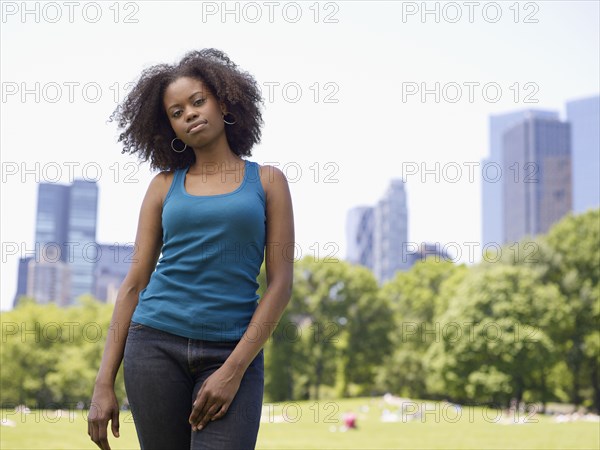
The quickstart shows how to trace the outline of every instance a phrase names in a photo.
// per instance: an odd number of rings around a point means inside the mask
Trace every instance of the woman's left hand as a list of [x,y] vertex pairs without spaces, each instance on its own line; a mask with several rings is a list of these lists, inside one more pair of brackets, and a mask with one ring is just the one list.
[[223,365],[207,378],[202,385],[195,400],[189,420],[193,431],[200,430],[205,427],[208,422],[220,419],[225,415],[239,388],[242,377],[233,373],[230,369]]

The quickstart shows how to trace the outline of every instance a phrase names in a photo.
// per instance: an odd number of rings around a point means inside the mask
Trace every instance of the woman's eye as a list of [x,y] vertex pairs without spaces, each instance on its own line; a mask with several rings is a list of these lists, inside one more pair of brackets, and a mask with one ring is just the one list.
[[[202,104],[207,100],[203,98],[199,98],[195,100],[193,104],[196,106],[198,106]],[[181,110],[175,110],[177,111],[173,112],[172,117],[176,118],[180,116],[181,114]]]

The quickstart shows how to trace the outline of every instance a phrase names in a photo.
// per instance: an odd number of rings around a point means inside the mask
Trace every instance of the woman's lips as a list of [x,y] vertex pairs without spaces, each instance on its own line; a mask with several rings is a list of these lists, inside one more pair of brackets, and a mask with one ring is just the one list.
[[192,127],[188,132],[188,134],[193,134],[203,129],[207,124],[207,122],[203,122],[199,124]]

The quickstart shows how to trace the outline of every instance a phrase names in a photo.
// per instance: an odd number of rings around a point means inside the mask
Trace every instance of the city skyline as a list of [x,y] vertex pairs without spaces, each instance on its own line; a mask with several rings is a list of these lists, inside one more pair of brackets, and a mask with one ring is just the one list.
[[[568,121],[560,121],[558,112],[531,109],[490,116],[489,154],[482,164],[491,168],[490,173],[482,176],[482,246],[490,246],[494,252],[501,246],[506,247],[527,237],[547,233],[551,227],[569,213],[577,214],[600,206],[600,174],[598,161],[600,152],[600,94],[593,97],[567,102]],[[424,242],[418,245],[406,242],[408,217],[408,210],[404,179],[392,179],[384,196],[373,206],[360,205],[349,210],[346,217],[347,261],[367,267],[373,271],[380,284],[392,278],[396,272],[409,270],[420,256],[435,255],[437,259],[454,260],[451,250]],[[511,174],[502,177],[497,174]]]
[[32,255],[19,259],[19,268],[16,293],[12,304],[16,306],[22,296],[33,297],[38,304],[56,303],[61,306],[74,305],[80,295],[92,295],[101,301],[112,303],[116,300],[117,291],[126,275],[132,258],[133,246],[102,243],[96,241],[98,190],[96,183],[76,178],[70,185],[43,183],[38,184],[38,199],[36,208],[35,231],[35,250]]
[[[548,213],[554,217],[563,215],[564,211],[569,210],[577,214],[600,205],[600,94],[565,102],[566,118],[562,120],[558,110],[527,109],[489,116],[489,155],[482,161],[482,165],[491,168],[482,178],[482,244],[497,242],[506,243],[514,240],[516,236],[521,236],[523,232],[511,232],[511,236],[506,236],[506,230],[514,220],[525,214],[526,205],[520,204],[521,212],[508,219],[504,211],[511,206],[516,199],[506,199],[504,190],[509,189],[527,188],[526,184],[541,183],[539,187],[543,189],[549,187],[548,181],[556,176],[565,177],[559,173],[562,164],[570,164],[568,173],[572,180],[563,182],[570,192],[555,192],[553,194],[568,198],[571,204],[561,206],[561,213],[551,212],[555,200],[563,201],[558,197],[542,206],[544,214]],[[527,230],[530,235],[547,229],[552,220],[538,218],[539,212],[528,211],[532,223],[542,219],[543,226],[521,224],[522,230]],[[520,155],[509,163],[502,161],[507,151],[515,153],[515,145],[519,145],[526,136],[532,148],[524,155]],[[540,123],[550,124],[550,129],[563,126],[564,132],[552,135],[539,130],[534,133],[523,133],[529,121],[532,129],[537,128]],[[548,147],[569,155],[568,159],[559,163],[557,167],[550,167]],[[505,140],[508,133],[519,133],[517,127],[521,127],[522,133],[513,139],[512,145],[507,148]],[[513,184],[499,183],[498,173],[511,174]],[[553,177],[543,176],[547,170],[553,173]],[[536,200],[531,197],[531,203],[539,206]],[[542,137],[541,144],[536,142]],[[530,197],[536,194],[529,192]],[[561,143],[554,142],[557,138]]]
[[[105,122],[125,93],[125,86],[151,64],[174,61],[193,48],[212,47],[223,49],[234,61],[257,78],[265,96],[263,141],[249,158],[263,164],[275,162],[286,169],[293,198],[298,246],[304,255],[318,250],[321,257],[333,254],[340,259],[345,259],[345,211],[358,204],[375,204],[392,178],[406,175],[409,206],[409,242],[481,242],[481,188],[479,171],[488,151],[488,117],[522,109],[558,110],[563,120],[565,102],[598,94],[598,3],[538,2],[537,22],[514,21],[507,4],[500,21],[492,23],[478,13],[470,23],[466,15],[457,23],[403,15],[401,3],[338,2],[336,11],[320,5],[318,21],[306,3],[301,21],[293,23],[277,14],[273,22],[254,22],[203,16],[199,5],[175,4],[167,10],[149,2],[139,2],[138,23],[130,23],[113,21],[108,7],[97,24],[76,18],[55,23],[14,20],[12,15],[3,23],[1,40],[3,92],[1,142],[3,170],[2,203],[2,241],[31,250],[34,236],[35,175],[42,181],[69,181],[69,167],[78,176],[85,165],[88,177],[99,177],[98,241],[133,243],[141,202],[153,173],[131,155],[121,154],[115,124]],[[3,251],[2,282],[2,309],[10,308],[16,287],[18,258]],[[449,170],[437,180],[411,169],[434,168],[436,163]],[[154,30],[177,23],[178,38],[172,41]],[[499,100],[484,96],[482,86],[502,88]],[[133,33],[147,40],[143,47],[125,37]],[[456,165],[463,169],[459,182],[450,180]],[[439,102],[434,94],[421,98],[423,92],[437,87]],[[457,85],[462,89],[462,99],[453,102]],[[468,98],[468,86],[474,86],[472,103]],[[94,89],[100,87],[101,96],[94,99]],[[39,141],[23,141],[30,136],[39,137]],[[69,101],[69,86],[73,89],[73,102]],[[456,262],[468,262],[467,253]],[[480,247],[472,264],[481,258]],[[74,33],[86,38],[73,41]],[[468,166],[476,175],[470,180]],[[63,95],[56,101],[57,88]],[[295,91],[302,94],[296,102]]]
[[[525,236],[546,233],[552,225],[569,213],[583,212],[588,206],[597,207],[599,194],[584,188],[575,193],[574,185],[592,186],[598,183],[599,173],[585,179],[583,170],[575,171],[574,167],[588,168],[598,158],[596,154],[600,95],[567,103],[574,111],[572,121],[561,121],[557,112],[537,110],[518,111],[490,117],[490,154],[484,161],[498,165],[503,173],[515,172],[516,179],[502,179],[498,186],[503,199],[501,208],[488,208],[482,217],[485,231],[487,214],[493,213],[492,218],[501,217],[499,225],[502,230],[502,244],[516,242]],[[117,246],[118,259],[112,245],[96,243],[98,191],[96,183],[77,179],[70,185],[43,183],[38,184],[38,199],[36,216],[35,261],[19,261],[18,287],[14,305],[20,295],[31,295],[40,303],[53,302],[69,306],[80,294],[91,294],[104,301],[114,301],[118,287],[126,274],[129,263],[123,254],[127,247]],[[349,210],[346,215],[345,232],[347,247],[346,261],[368,267],[381,284],[392,278],[396,272],[409,270],[417,259],[431,255],[448,259],[455,258],[451,253],[427,242],[416,245],[407,241],[408,205],[404,179],[391,179],[383,196],[372,206],[358,205]],[[72,251],[78,247],[88,248],[84,256]],[[88,247],[95,246],[95,256],[90,261]],[[573,137],[572,128],[579,128],[577,140]],[[579,204],[579,211],[574,211],[573,204]],[[536,170],[525,170],[532,164]]]
[[[54,302],[64,306],[72,304],[79,295],[91,294],[103,301],[114,301],[118,287],[126,274],[129,263],[121,251],[133,247],[117,245],[118,260],[114,258],[114,246],[96,242],[96,236],[98,191],[96,183],[76,178],[71,185],[44,183],[38,184],[38,200],[36,218],[35,261],[41,263],[24,270],[19,276],[27,280],[26,288],[39,303]],[[545,171],[533,171],[541,191],[525,183],[521,179],[499,184],[505,210],[531,197],[535,209],[524,208],[525,203],[504,217],[502,244],[519,240],[524,236],[544,233],[567,213],[581,213],[591,204],[598,206],[597,194],[580,189],[576,199],[573,187],[580,178],[571,177],[572,166],[588,167],[587,160],[593,161],[593,156],[578,149],[584,161],[573,161],[571,122],[562,122],[556,111],[524,110],[490,117],[490,153],[484,162],[499,164],[505,174],[516,164],[524,169],[528,163],[550,172],[550,177],[536,178]],[[390,180],[384,195],[372,206],[358,205],[347,212],[345,234],[346,240],[355,238],[365,241],[348,245],[348,253],[344,259],[354,264],[361,264],[371,269],[380,283],[388,281],[399,271],[407,271],[420,256],[434,255],[447,259],[453,259],[454,255],[428,242],[416,243],[408,241],[407,219],[408,209],[404,179],[396,178]],[[584,115],[579,107],[578,121],[586,124],[587,135],[582,133],[579,138],[585,145],[595,145],[594,137],[599,125]],[[599,95],[566,103],[574,109],[581,104],[594,120],[598,114],[597,104]],[[72,250],[83,244],[86,248],[93,244],[96,252],[93,260]],[[562,194],[557,211],[546,209],[556,204],[549,187],[558,187]],[[36,280],[41,277],[42,281],[29,281],[26,273],[35,267]],[[586,185],[597,185],[598,173],[595,178],[585,180]],[[568,177],[560,176],[556,185],[557,171],[568,171]],[[544,161],[549,155],[557,155],[560,160]],[[57,272],[60,277],[66,276],[66,280],[55,280]],[[60,293],[65,286],[69,287],[65,296]],[[59,243],[57,254],[49,255]],[[574,211],[573,204],[580,204],[579,211]],[[13,298],[15,306],[19,295],[18,291]],[[18,278],[18,286],[23,286],[23,280]]]

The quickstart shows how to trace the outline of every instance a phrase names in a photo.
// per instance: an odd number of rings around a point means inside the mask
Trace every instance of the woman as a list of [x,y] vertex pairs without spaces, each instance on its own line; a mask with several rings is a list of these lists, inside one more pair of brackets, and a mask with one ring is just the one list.
[[[123,152],[137,153],[160,171],[151,181],[141,207],[132,265],[118,292],[110,328],[115,333],[108,338],[94,388],[88,423],[88,434],[101,449],[110,449],[106,433],[110,420],[113,436],[119,437],[119,405],[114,392],[114,379],[123,360],[126,392],[142,449],[254,448],[260,423],[264,382],[263,345],[270,336],[290,299],[293,279],[293,261],[285,256],[294,245],[293,211],[288,183],[280,169],[241,159],[251,155],[251,147],[260,141],[262,119],[259,107],[261,95],[255,80],[236,66],[223,52],[211,48],[187,53],[175,66],[163,64],[146,69],[122,106],[113,113],[122,129]],[[256,280],[264,260],[268,286],[259,303]]]

